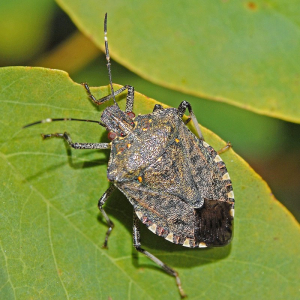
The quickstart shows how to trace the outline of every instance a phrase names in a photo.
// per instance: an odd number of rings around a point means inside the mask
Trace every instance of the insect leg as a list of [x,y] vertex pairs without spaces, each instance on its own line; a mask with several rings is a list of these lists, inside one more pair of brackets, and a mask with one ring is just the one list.
[[196,130],[200,139],[203,140],[204,140],[204,138],[203,136],[197,120],[195,114],[194,114],[191,106],[189,102],[185,101],[182,101],[179,106],[178,109],[178,115],[182,118],[185,112],[186,108],[188,108],[190,116],[194,124]]
[[230,142],[226,142],[228,143],[222,148],[218,151],[216,152],[219,154],[221,154],[225,152],[232,147],[231,143]]
[[110,143],[73,143],[69,134],[65,132],[65,133],[44,134],[42,134],[43,139],[51,138],[54,137],[63,138],[72,148],[77,149],[109,149],[111,148]]
[[153,109],[153,112],[155,112],[155,111],[163,109],[162,105],[158,104],[156,104]]
[[[133,87],[129,85],[126,85],[114,92],[115,97],[127,89],[128,91],[126,102],[126,112],[132,111],[133,107],[134,99],[134,87]],[[97,105],[100,105],[109,100],[114,97],[112,96],[114,95],[110,94],[100,99],[96,99],[94,95],[92,95],[92,94],[89,87],[87,83],[82,83],[82,84],[86,90],[90,99]]]
[[192,119],[190,116],[188,119],[187,118],[185,122],[184,120],[184,124],[187,125]]
[[108,239],[114,226],[113,222],[110,219],[103,208],[103,206],[106,201],[112,192],[115,188],[114,184],[113,186],[112,184],[101,197],[98,202],[98,207],[105,219],[109,226],[108,230],[107,230],[104,243],[102,247],[103,248],[109,248],[107,247],[108,241]]
[[181,297],[182,298],[186,297],[186,295],[183,290],[179,276],[177,272],[168,266],[152,254],[142,248],[141,249],[140,236],[139,225],[139,221],[134,212],[133,219],[133,244],[135,248],[137,251],[142,253],[145,255],[158,265],[167,273],[172,276],[176,277],[176,281]]

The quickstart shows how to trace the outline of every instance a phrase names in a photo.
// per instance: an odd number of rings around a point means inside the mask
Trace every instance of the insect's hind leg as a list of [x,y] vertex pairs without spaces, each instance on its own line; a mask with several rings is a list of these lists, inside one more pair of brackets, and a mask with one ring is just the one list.
[[181,285],[181,282],[178,273],[174,270],[168,266],[152,254],[142,248],[141,249],[140,234],[139,225],[138,223],[139,221],[134,212],[133,217],[133,244],[135,248],[137,251],[142,253],[145,255],[158,265],[167,273],[172,276],[176,277],[176,282],[182,299],[186,297],[186,295]]
[[[131,112],[133,110],[134,98],[134,87],[133,87],[129,85],[126,85],[114,92],[115,97],[127,89],[128,90],[126,102],[126,107],[125,111],[127,112]],[[100,105],[113,98],[113,94],[110,94],[102,98],[98,99],[96,99],[94,95],[91,92],[89,87],[87,83],[82,83],[87,92],[89,97],[95,104]]]
[[102,248],[109,248],[107,247],[108,241],[108,239],[114,226],[113,222],[110,219],[103,208],[103,206],[106,201],[115,188],[114,184],[113,186],[112,184],[101,197],[98,202],[98,207],[105,219],[109,226],[109,227],[106,233],[105,240],[103,244]]
[[197,132],[200,139],[203,140],[204,140],[204,138],[202,134],[201,130],[199,126],[199,124],[195,115],[189,102],[185,101],[182,101],[179,106],[178,109],[178,115],[182,118],[185,112],[186,108],[188,108],[189,113],[192,120],[194,124],[194,126]]
[[54,137],[63,138],[69,145],[71,147],[75,149],[110,149],[111,147],[109,143],[73,143],[71,138],[69,134],[66,132],[64,133],[60,133],[46,134],[42,134],[43,139],[45,139]]

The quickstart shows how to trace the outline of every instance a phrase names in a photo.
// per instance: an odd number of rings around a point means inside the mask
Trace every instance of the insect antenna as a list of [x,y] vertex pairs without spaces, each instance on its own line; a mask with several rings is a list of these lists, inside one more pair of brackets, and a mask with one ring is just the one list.
[[104,127],[106,126],[102,123],[103,122],[92,120],[81,119],[71,118],[48,118],[43,120],[42,120],[31,123],[26,125],[22,127],[23,129],[28,127],[36,125],[42,123],[48,123],[58,121],[76,121],[89,122],[96,123]]
[[109,51],[108,47],[107,32],[107,13],[105,14],[104,23],[104,33],[105,49],[105,53],[107,62],[107,66],[109,78],[110,85],[111,91],[113,98],[115,104],[117,105],[115,97],[114,90],[112,82],[111,69],[111,65]]

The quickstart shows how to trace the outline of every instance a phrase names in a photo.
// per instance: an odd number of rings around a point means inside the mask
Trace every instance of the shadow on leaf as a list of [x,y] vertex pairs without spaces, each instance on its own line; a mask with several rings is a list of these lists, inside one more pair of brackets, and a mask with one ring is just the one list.
[[[149,231],[144,224],[140,223],[141,241],[142,247],[143,247],[168,265],[175,268],[178,267],[183,267],[191,268],[200,265],[216,262],[229,256],[231,249],[231,244],[223,247],[204,249],[189,249],[182,246],[171,243]],[[104,208],[108,215],[118,219],[132,235],[132,229],[133,221],[132,219],[133,209],[126,197],[119,191],[115,191],[110,197]],[[149,268],[160,269],[160,267],[153,266],[152,261],[149,265],[139,264],[138,259],[143,255],[139,253],[132,247],[132,263],[137,268],[145,267]],[[99,212],[98,221],[107,226],[107,224]],[[112,235],[119,229],[116,227],[112,230]]]

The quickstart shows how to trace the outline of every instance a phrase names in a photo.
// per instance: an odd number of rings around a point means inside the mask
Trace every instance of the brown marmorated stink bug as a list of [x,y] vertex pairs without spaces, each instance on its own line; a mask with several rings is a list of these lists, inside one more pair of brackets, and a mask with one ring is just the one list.
[[[103,246],[107,247],[108,238],[114,226],[103,206],[115,187],[122,191],[134,208],[133,225],[133,244],[136,250],[147,256],[169,274],[175,277],[181,297],[185,296],[178,273],[153,255],[141,247],[139,225],[140,220],[151,232],[173,243],[191,248],[201,248],[219,246],[223,246],[229,243],[232,237],[234,210],[234,196],[231,181],[225,165],[219,154],[228,148],[230,144],[217,152],[205,142],[196,118],[189,103],[184,101],[176,108],[163,109],[162,105],[155,105],[152,113],[144,115],[135,116],[132,111],[134,100],[134,87],[127,85],[116,91],[113,88],[111,76],[110,59],[107,38],[107,15],[105,15],[104,26],[105,47],[111,94],[98,100],[92,95],[87,84],[83,84],[90,98],[95,104],[99,105],[113,98],[114,104],[104,110],[99,121],[60,118],[43,120],[26,125],[26,127],[41,123],[67,120],[95,122],[109,130],[108,136],[112,143],[73,143],[69,134],[65,133],[43,134],[43,138],[59,137],[65,139],[70,146],[76,149],[111,149],[110,157],[107,170],[107,177],[112,184],[102,196],[98,203],[98,207],[109,225]],[[128,90],[125,112],[120,109],[114,98],[124,90]],[[198,138],[187,128],[186,123],[192,120],[198,135]],[[191,117],[184,123],[182,118],[187,108]]]

